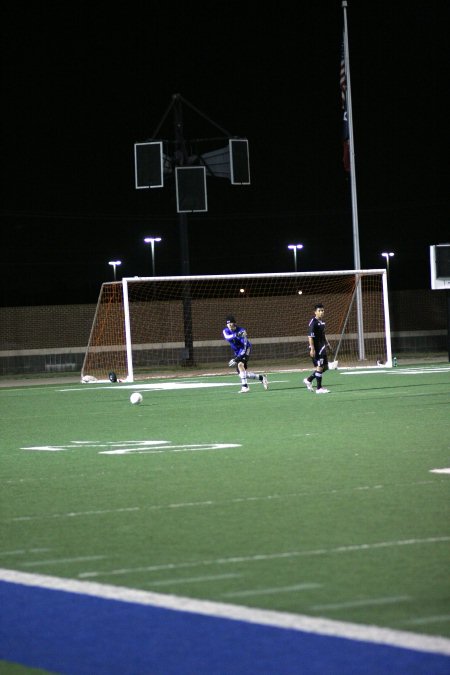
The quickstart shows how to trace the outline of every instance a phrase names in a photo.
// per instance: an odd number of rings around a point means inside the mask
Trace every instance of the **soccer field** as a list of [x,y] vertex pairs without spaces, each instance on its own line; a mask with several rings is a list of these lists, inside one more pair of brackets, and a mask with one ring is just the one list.
[[[303,386],[304,371],[269,372],[269,390],[250,380],[250,395],[237,395],[240,380],[234,375],[212,375],[122,383],[20,385],[0,388],[1,534],[0,555],[2,603],[0,672],[22,673],[26,667],[73,673],[357,673],[400,672],[433,674],[450,671],[449,551],[450,547],[450,365],[445,363],[424,366],[330,371],[323,379],[331,394],[319,397]],[[116,631],[124,641],[139,618],[112,617],[111,598],[130,612],[147,605],[192,620],[172,631],[166,614],[148,620],[158,634],[152,660],[133,667],[133,655],[142,660],[146,652],[134,631],[125,665],[116,654],[116,669],[104,659],[116,653]],[[309,644],[305,670],[298,669],[299,650],[305,649],[305,636],[333,636],[333,646]],[[276,629],[273,645],[266,655],[253,630],[264,625]],[[218,616],[227,628],[238,625],[238,636],[219,644]],[[80,638],[80,625],[102,634],[100,642]],[[129,396],[136,390],[143,394],[142,405],[130,405]],[[200,615],[211,623],[195,632],[192,627]],[[341,655],[354,639],[359,655]],[[95,603],[88,608],[72,601],[77,597]],[[408,659],[397,671],[395,657]],[[333,653],[334,667],[321,661]],[[293,639],[276,648],[276,639]],[[278,658],[276,670],[268,659]]]

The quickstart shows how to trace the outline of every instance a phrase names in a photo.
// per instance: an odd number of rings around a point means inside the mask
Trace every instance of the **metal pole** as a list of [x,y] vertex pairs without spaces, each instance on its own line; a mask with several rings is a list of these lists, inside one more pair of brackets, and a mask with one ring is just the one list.
[[298,250],[303,248],[303,244],[289,244],[287,248],[293,250],[294,256],[294,268],[296,274],[297,272],[297,254]]
[[[347,95],[347,110],[349,134],[350,174],[353,223],[353,234],[354,262],[355,270],[361,270],[359,238],[357,197],[356,186],[355,161],[353,129],[352,108],[349,54],[347,18],[347,0],[343,0],[342,4],[344,19],[344,53],[346,77]],[[361,281],[361,276],[357,281],[357,306],[358,328],[359,360],[365,360],[365,355],[362,300]]]
[[152,275],[155,276],[155,242],[160,242],[162,238],[158,237],[147,237],[143,239],[145,243],[150,243],[151,247],[152,265]]
[[154,278],[155,274],[155,249],[154,247],[155,243],[154,239],[151,239],[151,246],[152,264],[152,275]]
[[[183,306],[184,332],[185,345],[184,354],[183,365],[191,367],[195,365],[194,358],[193,337],[192,314],[190,286],[189,281],[184,281],[182,294]],[[176,147],[176,165],[183,165],[187,160],[187,154],[183,132],[183,118],[180,97],[174,95],[174,108]],[[186,213],[179,213],[179,219],[180,241],[182,261],[182,276],[190,276],[190,270],[187,219]]]

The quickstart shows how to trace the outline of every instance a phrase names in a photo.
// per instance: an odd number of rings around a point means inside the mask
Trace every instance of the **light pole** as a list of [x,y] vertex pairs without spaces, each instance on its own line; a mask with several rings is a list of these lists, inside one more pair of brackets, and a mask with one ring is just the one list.
[[149,243],[151,244],[152,266],[152,276],[155,276],[155,242],[160,242],[162,238],[158,237],[147,237],[143,239],[145,243]]
[[296,273],[297,271],[297,251],[303,248],[303,244],[289,244],[287,248],[292,250],[294,255],[294,267]]
[[117,261],[109,261],[109,265],[113,266],[114,274],[114,281],[116,281],[116,270],[117,266],[121,265],[121,261],[119,260],[115,260]]
[[392,252],[384,252],[380,255],[386,259],[386,266],[387,276],[389,276],[389,264],[390,258],[394,256],[394,253]]

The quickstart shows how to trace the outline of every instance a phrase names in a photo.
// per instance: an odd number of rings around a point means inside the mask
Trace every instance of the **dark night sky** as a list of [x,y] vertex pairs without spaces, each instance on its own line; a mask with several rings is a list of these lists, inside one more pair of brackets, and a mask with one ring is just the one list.
[[[173,189],[135,190],[133,145],[153,136],[176,92],[204,114],[207,120],[185,106],[184,134],[187,139],[221,136],[214,124],[250,142],[251,186],[232,186],[224,179],[208,179],[208,213],[188,216],[190,274],[285,272],[294,269],[289,243],[305,244],[297,260],[301,270],[353,269],[353,234],[349,184],[342,163],[339,69],[343,16],[340,0],[263,6],[253,1],[168,3],[159,1],[121,5],[112,11],[107,4],[39,2],[26,9],[18,2],[2,11],[2,149],[3,167],[2,244],[2,305],[95,302],[102,282],[113,279],[109,260],[122,259],[118,277],[151,274],[151,249],[142,242],[145,235],[161,236],[163,241],[156,245],[156,270],[159,275],[181,274],[179,223]],[[448,110],[450,5],[447,0],[376,3],[349,1],[348,13],[361,264],[363,268],[384,267],[381,251],[395,251],[390,270],[392,288],[429,288],[429,245],[450,241],[450,207]],[[157,137],[173,140],[173,119],[170,114]]]

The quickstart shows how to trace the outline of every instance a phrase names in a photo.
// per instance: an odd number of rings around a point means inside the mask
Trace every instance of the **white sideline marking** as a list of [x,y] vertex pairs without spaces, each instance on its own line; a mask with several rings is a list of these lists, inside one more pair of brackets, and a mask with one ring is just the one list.
[[434,469],[430,470],[431,473],[444,474],[450,474],[450,468],[443,468],[441,469]]
[[439,636],[430,636],[383,628],[349,623],[322,618],[314,618],[303,615],[251,608],[235,605],[162,594],[127,588],[41,575],[22,573],[14,570],[0,569],[0,581],[28,586],[48,589],[100,598],[199,614],[213,617],[312,633],[404,648],[417,651],[450,655],[450,640]]
[[[65,388],[56,391],[65,393],[77,391],[87,391],[100,390],[109,391],[113,390],[117,391],[126,390],[153,391],[185,390],[190,389],[197,389],[221,387],[236,387],[240,388],[240,382],[237,378],[237,381],[231,382],[216,382],[194,381],[150,383],[138,383],[124,384],[105,386],[94,386],[91,384],[80,387],[73,387],[69,389]],[[251,379],[250,384],[250,388],[261,389],[260,383]],[[288,380],[274,380],[270,379],[268,385],[288,382]]]
[[259,554],[251,556],[239,556],[227,558],[211,559],[177,563],[171,563],[156,565],[117,569],[108,571],[94,571],[82,572],[77,575],[80,579],[98,577],[114,576],[142,572],[148,572],[171,569],[177,569],[216,565],[233,564],[245,562],[256,562],[269,560],[282,559],[310,556],[316,556],[346,553],[358,551],[366,551],[375,549],[396,547],[400,546],[417,545],[446,542],[450,541],[450,536],[443,536],[433,538],[390,541],[337,547],[328,549],[316,549],[301,551],[291,551],[279,553],[265,554]]
[[407,375],[438,373],[442,373],[449,372],[450,369],[447,365],[442,367],[426,368],[409,368],[405,367],[401,368],[377,369],[350,371],[341,371],[340,375],[361,375],[374,374]]
[[178,390],[219,387],[239,386],[239,381],[231,382],[203,382],[172,382],[150,383],[135,383],[104,386],[93,386],[91,383],[87,388],[86,386],[60,389],[59,392],[87,391],[100,390],[109,391],[113,390],[117,391],[126,390],[156,391],[161,390]]

